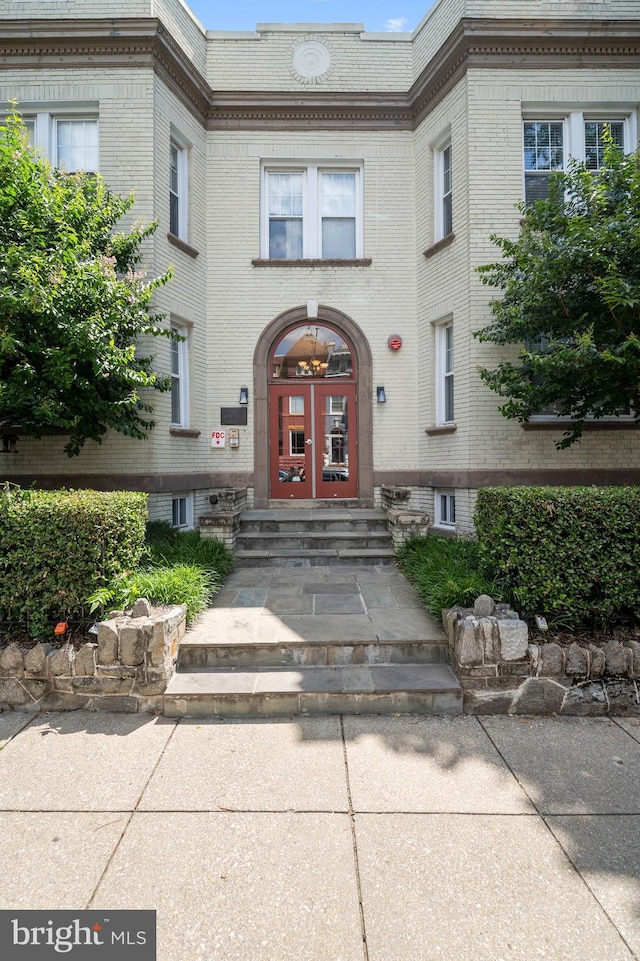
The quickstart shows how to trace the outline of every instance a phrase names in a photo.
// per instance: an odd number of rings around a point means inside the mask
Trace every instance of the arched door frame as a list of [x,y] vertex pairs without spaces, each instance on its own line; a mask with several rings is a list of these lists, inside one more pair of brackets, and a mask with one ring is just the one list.
[[372,384],[372,361],[370,348],[364,333],[352,319],[340,311],[324,305],[318,305],[317,317],[308,318],[306,304],[283,312],[270,322],[264,330],[256,347],[253,366],[254,382],[254,502],[256,508],[263,509],[268,506],[269,496],[269,412],[268,408],[269,362],[271,350],[287,329],[296,325],[321,323],[334,327],[346,336],[353,346],[356,356],[357,390],[357,421],[359,484],[358,506],[368,507],[373,505]]

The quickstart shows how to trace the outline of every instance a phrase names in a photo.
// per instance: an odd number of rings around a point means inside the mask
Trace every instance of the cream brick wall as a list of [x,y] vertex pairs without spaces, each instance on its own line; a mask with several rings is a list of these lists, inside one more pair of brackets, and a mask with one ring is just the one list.
[[[392,33],[383,39],[364,39],[358,25],[333,25],[301,24],[296,27],[264,25],[255,33],[227,35],[213,31],[207,33],[207,78],[214,90],[231,90],[316,91],[320,93],[349,90],[354,91],[407,91],[412,81],[412,51],[410,39],[395,39]],[[304,39],[322,43],[330,53],[331,67],[327,76],[304,82],[296,78],[292,62],[293,51]]]
[[461,18],[519,18],[529,21],[533,18],[550,19],[640,19],[640,7],[636,0],[532,0],[463,0],[437,0],[414,31],[413,38],[414,62],[414,76],[417,77],[437,52]]
[[[286,133],[214,133],[209,143],[210,214],[208,244],[210,291],[209,323],[211,355],[219,360],[212,383],[211,408],[237,403],[239,385],[252,383],[253,354],[262,331],[280,313],[313,299],[346,313],[362,328],[370,343],[374,362],[373,381],[387,386],[388,404],[374,407],[374,460],[379,468],[417,465],[415,289],[415,218],[413,140],[410,132],[352,133]],[[259,256],[260,188],[261,161],[285,158],[304,162],[362,161],[365,202],[364,253],[373,260],[370,267],[253,267],[250,260]],[[214,461],[224,469],[249,469],[252,465],[252,423],[241,429],[241,449],[213,451]],[[386,346],[388,335],[400,332],[405,346],[396,354]]]

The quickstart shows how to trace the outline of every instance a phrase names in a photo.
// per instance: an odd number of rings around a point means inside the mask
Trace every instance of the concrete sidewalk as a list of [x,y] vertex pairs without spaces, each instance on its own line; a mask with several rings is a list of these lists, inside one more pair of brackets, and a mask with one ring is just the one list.
[[182,719],[81,712],[32,716],[25,713],[0,714],[0,908],[148,908],[158,910],[158,961],[524,961],[622,961],[640,957],[640,720],[378,716],[232,720]]

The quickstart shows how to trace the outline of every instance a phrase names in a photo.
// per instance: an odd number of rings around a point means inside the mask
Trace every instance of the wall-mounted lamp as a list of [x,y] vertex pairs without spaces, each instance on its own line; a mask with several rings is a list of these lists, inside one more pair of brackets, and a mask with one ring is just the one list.
[[380,385],[381,386],[377,386],[377,401],[380,405],[386,403],[386,395],[384,386]]
[[240,388],[239,403],[241,405],[247,405],[249,402],[249,389],[247,386],[243,386]]

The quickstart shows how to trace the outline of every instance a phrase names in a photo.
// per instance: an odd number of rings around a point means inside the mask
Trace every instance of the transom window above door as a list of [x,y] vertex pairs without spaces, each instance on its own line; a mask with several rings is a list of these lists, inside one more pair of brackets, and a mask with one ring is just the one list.
[[362,257],[362,172],[360,166],[334,167],[311,165],[303,167],[276,166],[263,168],[262,200],[262,256],[268,259],[289,260],[312,259],[351,259]]
[[[273,350],[271,362],[271,376],[273,380],[320,378],[332,379],[341,378],[353,378],[355,373],[352,348],[338,332],[330,327],[314,324],[305,324],[293,328],[284,335]],[[292,397],[289,402],[296,403],[300,399]],[[299,413],[292,409],[288,413]]]

